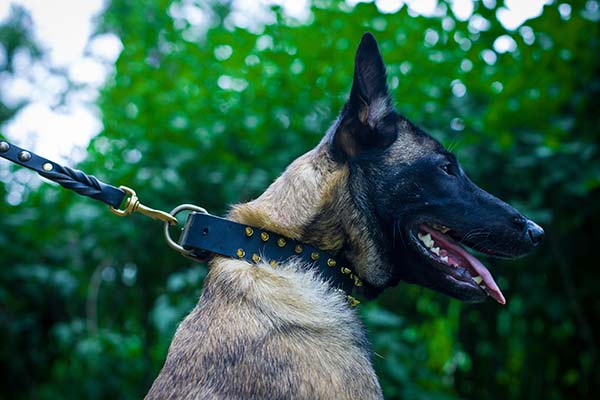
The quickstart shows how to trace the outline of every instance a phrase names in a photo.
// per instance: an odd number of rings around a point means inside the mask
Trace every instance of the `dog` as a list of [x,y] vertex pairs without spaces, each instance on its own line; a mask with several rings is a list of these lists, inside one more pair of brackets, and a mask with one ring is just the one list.
[[[496,257],[512,258],[524,255],[541,244],[544,234],[543,229],[507,204],[482,190],[469,179],[454,156],[433,138],[395,111],[387,88],[385,67],[374,36],[366,32],[358,45],[350,97],[338,117],[316,147],[293,162],[260,197],[248,203],[233,206],[228,215],[229,219],[306,243],[348,261],[362,282],[361,293],[369,299],[401,281],[421,285],[463,301],[480,302],[490,297],[503,304],[505,299],[487,268],[462,246]],[[238,259],[213,256],[198,304],[177,328],[163,367],[147,395],[148,399],[381,399],[383,395],[371,362],[371,353],[364,327],[344,294],[303,261],[293,258],[275,268],[264,260],[254,265]]]

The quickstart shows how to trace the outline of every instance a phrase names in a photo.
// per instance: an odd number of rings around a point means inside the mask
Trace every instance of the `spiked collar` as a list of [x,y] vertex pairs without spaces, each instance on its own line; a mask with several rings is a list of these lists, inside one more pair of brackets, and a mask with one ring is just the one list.
[[299,258],[304,261],[307,268],[315,268],[323,278],[327,280],[335,287],[345,292],[351,305],[356,306],[359,302],[350,295],[354,287],[359,287],[363,285],[362,281],[358,278],[344,261],[314,247],[272,232],[232,221],[209,214],[194,212],[189,215],[178,244],[198,258],[204,258],[211,253],[242,260],[254,265],[262,261],[266,262],[275,268],[280,264],[294,257]]

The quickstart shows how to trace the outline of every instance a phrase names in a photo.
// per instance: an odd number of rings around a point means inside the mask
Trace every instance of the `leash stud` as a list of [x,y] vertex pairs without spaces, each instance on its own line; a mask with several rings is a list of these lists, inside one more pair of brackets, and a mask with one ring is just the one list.
[[31,153],[30,153],[27,151],[20,151],[17,157],[21,162],[26,162],[30,160],[31,160]]

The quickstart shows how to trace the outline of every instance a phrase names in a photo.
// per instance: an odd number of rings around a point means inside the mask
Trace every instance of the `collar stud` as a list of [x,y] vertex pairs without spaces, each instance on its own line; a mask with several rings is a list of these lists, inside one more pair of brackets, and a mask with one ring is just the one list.
[[348,302],[351,307],[355,307],[360,304],[360,301],[353,297],[354,296],[348,295],[346,297]]

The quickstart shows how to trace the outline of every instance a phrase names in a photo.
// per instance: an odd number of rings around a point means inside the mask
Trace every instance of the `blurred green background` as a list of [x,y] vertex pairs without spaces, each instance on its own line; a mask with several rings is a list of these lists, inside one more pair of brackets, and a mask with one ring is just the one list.
[[[404,7],[393,13],[383,13],[372,3],[350,6],[342,1],[314,0],[307,19],[295,20],[277,7],[267,10],[267,24],[239,23],[228,1],[152,0],[112,0],[96,22],[97,33],[114,32],[124,47],[97,103],[104,128],[90,143],[84,160],[77,167],[110,183],[132,186],[148,205],[168,210],[181,203],[195,203],[221,215],[229,204],[255,198],[296,157],[316,145],[349,94],[355,49],[363,31],[373,31],[380,44],[398,109],[453,150],[476,183],[515,206],[546,228],[547,240],[535,254],[516,261],[488,261],[509,302],[503,307],[493,302],[470,306],[418,287],[402,284],[360,308],[375,348],[374,362],[387,398],[424,399],[590,399],[600,388],[598,357],[600,308],[597,228],[600,224],[600,64],[599,5],[597,1],[554,2],[545,6],[541,15],[510,31],[495,18],[503,1],[475,1],[473,14],[467,21],[457,20],[446,1],[439,2],[434,16],[418,16]],[[21,185],[18,174],[3,173],[0,188],[0,316],[0,399],[110,398],[141,399],[161,367],[175,327],[197,301],[207,269],[176,254],[163,243],[160,224],[141,217],[120,220],[102,205],[58,188],[55,184]],[[43,53],[32,36],[25,11],[16,9],[0,28],[0,43],[7,55],[0,62],[0,77],[12,74],[17,51],[28,51],[34,59]],[[21,106],[0,103],[0,123],[11,119]],[[196,23],[185,17],[189,6],[198,7],[208,18]],[[5,201],[16,187],[23,191],[18,201]]]

